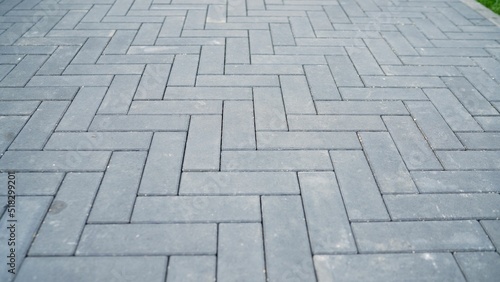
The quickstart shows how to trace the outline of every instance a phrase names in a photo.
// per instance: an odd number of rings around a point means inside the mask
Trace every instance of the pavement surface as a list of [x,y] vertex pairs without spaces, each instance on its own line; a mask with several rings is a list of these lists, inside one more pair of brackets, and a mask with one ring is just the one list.
[[0,281],[357,281],[499,281],[500,265],[500,28],[460,1],[332,0],[5,0],[0,2],[0,167],[1,174]]

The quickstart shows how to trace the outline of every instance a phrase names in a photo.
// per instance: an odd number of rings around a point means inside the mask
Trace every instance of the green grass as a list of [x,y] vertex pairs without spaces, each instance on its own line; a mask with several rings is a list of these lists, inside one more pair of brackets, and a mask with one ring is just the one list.
[[497,14],[499,14],[500,16],[500,0],[476,0]]

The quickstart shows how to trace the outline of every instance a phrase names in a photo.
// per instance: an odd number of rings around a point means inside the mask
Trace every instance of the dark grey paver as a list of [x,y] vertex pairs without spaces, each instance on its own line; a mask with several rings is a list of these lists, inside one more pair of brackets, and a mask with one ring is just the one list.
[[246,87],[175,87],[169,86],[165,91],[164,99],[167,100],[252,100],[252,92],[250,88]]
[[143,99],[160,99],[163,97],[167,82],[171,66],[167,64],[151,64],[147,65],[136,92],[134,96],[134,100]]
[[140,79],[139,75],[116,75],[113,80],[99,108],[98,113],[101,114],[126,114],[131,106],[132,100]]
[[[64,176],[64,173],[50,173],[44,172],[42,173],[16,173],[16,195],[22,196],[41,195],[47,196],[51,195],[55,195]],[[8,175],[7,173],[0,173],[0,178],[7,183]],[[9,191],[5,190],[4,191],[0,191],[0,195],[7,195]]]
[[65,150],[88,151],[109,150],[107,151],[124,150],[148,150],[151,142],[152,133],[148,132],[65,132],[61,133],[53,133],[44,148],[46,150]]
[[329,65],[337,86],[342,87],[363,87],[364,85],[359,76],[351,61],[347,55],[342,56],[328,56],[327,59]]
[[498,115],[498,111],[495,110],[491,105],[465,78],[458,77],[450,78],[442,78],[448,87],[462,103],[467,110],[473,115]]
[[105,95],[107,89],[104,87],[89,87],[81,89],[73,100],[71,104],[56,128],[57,131],[84,131],[88,129]]
[[220,116],[193,116],[190,123],[186,146],[186,151],[184,157],[183,170],[219,170],[220,161],[221,127],[221,122],[222,120]]
[[16,137],[22,129],[25,124],[28,120],[29,117],[25,116],[0,116],[0,123],[3,125],[0,129],[0,153],[6,152],[5,151],[15,139]]

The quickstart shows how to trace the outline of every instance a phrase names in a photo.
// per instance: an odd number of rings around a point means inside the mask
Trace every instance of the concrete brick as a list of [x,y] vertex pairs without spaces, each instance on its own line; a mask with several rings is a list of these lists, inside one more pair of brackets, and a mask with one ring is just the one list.
[[482,226],[497,249],[497,251],[500,244],[500,222],[497,218],[497,220],[485,220],[481,221]]
[[325,56],[315,55],[252,55],[252,64],[283,64],[287,65],[292,64],[326,64]]
[[481,48],[443,48],[445,47],[439,48],[433,48],[427,47],[429,48],[421,48],[417,49],[418,53],[422,56],[459,56],[463,57],[474,56],[489,56],[488,53]]
[[452,66],[395,66],[389,65],[387,66],[382,66],[382,70],[383,69],[386,75],[398,75],[419,76],[459,76],[460,74],[456,68]]
[[488,117],[475,117],[476,120],[481,126],[486,131],[498,131],[500,127],[500,122],[499,124],[500,117],[498,116],[490,116]]
[[499,86],[496,81],[495,81],[482,70],[478,67],[459,67],[460,72],[464,74],[464,75],[475,88],[489,101],[500,100],[500,96],[498,95],[497,90]]
[[26,86],[30,87],[99,87],[101,86],[108,87],[111,83],[113,76],[109,75],[73,75],[69,76],[33,76]]
[[[48,196],[55,195],[64,176],[64,173],[50,173],[44,172],[42,173],[16,173],[16,195],[21,196]],[[0,179],[6,184],[8,180],[8,173],[0,173]],[[4,191],[0,191],[0,195],[6,196],[8,192],[6,188]]]
[[144,195],[177,195],[179,188],[179,184],[186,138],[186,134],[178,132],[156,132],[153,138],[139,188],[139,194]]
[[270,32],[269,30],[250,30],[249,32],[250,44],[250,52],[253,54],[272,54],[274,53],[273,44]]
[[167,282],[179,282],[216,281],[216,256],[171,256],[169,259],[169,263],[167,271]]
[[171,115],[174,114],[218,114],[222,113],[222,102],[213,100],[214,101],[187,101],[183,100],[179,101],[175,101],[133,101],[129,113],[132,114],[160,115],[167,114]]
[[362,131],[381,130],[385,130],[385,126],[380,118],[366,115],[351,116],[345,115],[288,115],[288,122],[290,130],[311,131]]
[[206,23],[226,23],[227,12],[227,8],[226,5],[221,5],[211,4],[208,6],[208,10],[206,19]]
[[333,171],[324,173],[299,173],[299,178],[304,209],[313,254],[344,253],[357,253],[356,247],[339,188]]
[[[319,281],[357,281],[367,279],[373,279],[373,281],[391,281],[410,280],[441,281],[450,279],[454,281],[465,281],[459,268],[451,254],[445,253],[422,253],[418,254],[370,254],[354,255],[314,256],[314,263]],[[397,266],[398,267],[389,267],[387,266]]]
[[165,273],[157,269],[164,269],[167,264],[167,258],[158,256],[154,257],[134,257],[130,256],[128,257],[31,257],[27,258],[16,279],[20,281],[36,281],[40,280],[45,281],[73,281],[77,282],[92,281],[113,281],[130,279],[135,280],[147,279],[147,281],[156,282],[165,281]]
[[473,170],[477,169],[492,170],[496,170],[500,168],[500,151],[440,151],[435,153],[438,157],[446,170],[451,170],[455,169],[464,170]]
[[397,27],[399,30],[412,46],[417,48],[422,47],[434,47],[433,43],[431,43],[423,33],[419,31],[419,30],[416,26],[410,25],[402,25]]
[[[171,16],[173,17],[166,17],[164,21],[163,25],[159,33],[159,37],[180,37],[184,23],[185,19],[185,17],[177,17]],[[194,10],[189,10],[192,11]]]
[[148,132],[64,132],[62,133],[53,133],[44,148],[46,150],[62,150],[91,151],[106,150],[110,151],[121,150],[148,150],[151,140],[152,134]]
[[102,55],[99,59],[97,63],[100,64],[114,63],[117,64],[169,64],[173,62],[174,56],[172,55],[162,55],[142,54],[132,55],[129,54],[125,55]]
[[280,89],[278,88],[260,88],[254,88],[254,103],[255,125],[257,131],[264,130],[287,130],[288,127],[286,119],[285,111]]
[[279,86],[278,76],[273,75],[199,75],[196,82],[196,86],[204,86],[209,87],[213,86],[218,87],[257,87],[261,86],[262,87]]
[[249,48],[250,48],[249,44],[249,40],[246,38],[226,38],[226,64],[249,64],[250,62]]
[[464,274],[466,278],[470,281],[495,281],[500,274],[500,254],[493,252],[483,252],[479,253],[455,253],[454,255]]
[[320,65],[309,65],[304,67],[305,72],[310,89],[313,100],[340,100],[341,98],[334,80],[328,66]]
[[143,23],[137,33],[132,43],[132,45],[154,45],[157,37],[159,33],[162,26],[162,24],[158,23]]
[[128,223],[131,216],[141,176],[142,176],[143,168],[146,157],[146,152],[135,152],[114,152],[108,165],[103,179],[91,210],[88,220],[89,223]]
[[222,150],[252,149],[256,149],[256,142],[253,111],[253,105],[251,101],[226,101],[224,104],[222,138]]
[[290,23],[292,31],[294,37],[316,37],[308,18],[306,17],[290,17]]
[[135,223],[139,222],[148,223],[192,223],[237,222],[261,222],[259,197],[255,196],[185,196],[181,197],[173,196],[148,196],[146,197],[138,197],[135,204],[131,222]]
[[376,183],[364,154],[360,151],[331,151],[330,154],[333,164],[346,210],[350,221],[384,221],[390,219]]
[[403,103],[399,101],[317,101],[315,103],[318,114],[347,115],[407,115],[409,114]]
[[196,77],[196,73],[198,66],[198,59],[199,59],[197,55],[176,55],[172,68],[169,79],[168,84],[170,86],[194,86]]
[[382,193],[417,193],[417,189],[400,155],[389,134],[384,132],[364,132],[359,134],[361,141],[376,180]]
[[56,131],[86,131],[94,118],[94,116],[106,92],[106,88],[102,87],[90,87],[86,88],[82,88],[74,99],[58,125]]
[[43,64],[47,60],[47,56],[43,55],[28,55],[12,69],[9,74],[6,75],[0,82],[0,87],[5,86],[13,87],[18,86],[22,87],[26,85],[30,79]]
[[252,100],[252,93],[251,88],[237,87],[168,87],[165,91],[164,99],[167,100]]
[[500,173],[496,171],[428,171],[418,172],[412,172],[412,176],[420,191],[424,193],[451,193],[484,192],[495,192],[500,191]]
[[202,49],[198,71],[199,74],[223,74],[224,72],[225,50],[224,46],[202,46]]
[[342,87],[363,87],[364,85],[354,67],[351,61],[347,55],[342,56],[327,56],[328,65],[329,65],[337,86]]
[[190,123],[183,165],[183,170],[219,170],[221,139],[221,116],[193,116]]
[[356,240],[359,252],[362,253],[406,252],[416,251],[421,252],[429,251],[436,252],[463,251],[481,251],[494,250],[493,246],[477,221],[420,221],[416,222],[397,222],[375,223],[353,223],[352,227]]
[[0,129],[0,154],[3,154],[14,140],[19,133],[23,128],[29,117],[27,116],[0,116],[0,123],[3,125]]
[[105,48],[110,38],[89,38],[77,54],[72,61],[73,64],[94,64],[97,60]]
[[487,150],[496,150],[500,149],[500,134],[491,132],[485,132],[483,133],[459,133],[457,134],[460,139],[463,142],[467,149],[478,150],[476,149]]
[[307,11],[307,14],[310,21],[313,29],[316,30],[333,30],[332,24],[329,19],[325,11]]
[[280,82],[282,90],[282,94],[286,112],[288,114],[314,114],[316,113],[310,91],[305,77],[301,76],[280,76]]
[[189,123],[189,116],[177,115],[103,115],[96,115],[88,130],[93,131],[187,131]]
[[272,64],[266,65],[261,64],[257,65],[225,65],[225,74],[228,75],[234,74],[237,75],[287,75],[285,74],[292,75],[300,75],[304,74],[304,69],[299,65],[294,65],[292,64],[288,65],[278,64],[274,65]]
[[266,150],[301,149],[326,149],[330,150],[339,149],[362,149],[356,134],[353,132],[316,132],[257,132],[257,145],[258,149]]
[[181,195],[261,195],[284,194],[299,194],[299,189],[297,179],[295,173],[287,172],[185,172],[182,176],[179,193]]
[[168,79],[170,73],[171,65],[167,64],[148,64],[142,76],[138,87],[136,92],[134,96],[134,100],[145,99],[162,99],[164,94]]
[[326,151],[301,150],[291,151],[281,150],[283,151],[223,151],[221,154],[221,171],[291,171],[314,170],[332,170],[332,166]]
[[382,75],[383,73],[375,59],[371,54],[368,48],[364,47],[346,47],[347,52],[355,67],[359,75]]
[[300,197],[296,196],[279,197],[277,196],[267,196],[262,198],[262,211],[264,235],[265,252],[267,275],[268,280],[293,279],[297,279],[302,281],[309,280],[315,280],[315,275],[308,238],[306,225]]
[[262,226],[259,224],[220,224],[219,229],[218,251],[217,258],[218,262],[217,269],[217,277],[219,281],[266,281],[262,231]]
[[475,65],[474,61],[469,58],[465,57],[435,57],[427,56],[429,57],[406,56],[399,56],[399,59],[406,65],[429,66],[471,66]]
[[0,101],[0,115],[5,116],[13,115],[17,116],[22,115],[32,115],[36,110],[40,104],[40,102],[34,101]]
[[473,115],[498,115],[498,111],[492,107],[492,106],[465,78],[461,77],[456,77],[452,78],[441,78],[446,85],[455,95],[462,103],[465,108]]
[[66,75],[91,75],[93,74],[104,75],[108,74],[113,75],[141,75],[144,70],[144,65],[136,64],[112,64],[88,65],[79,65],[73,64],[68,66],[65,70],[63,74]]
[[291,45],[295,45],[295,42],[294,37],[292,33],[290,25],[288,24],[272,23],[274,24],[270,24],[270,28],[272,37],[272,41],[274,46]]
[[153,54],[161,55],[165,55],[170,54],[174,55],[179,53],[183,54],[178,56],[181,56],[194,54],[198,55],[200,52],[200,46],[181,46],[177,45],[163,46],[146,46],[142,45],[140,46],[132,46],[128,49],[127,54],[130,55],[155,55]]
[[116,75],[113,80],[99,108],[98,113],[101,114],[126,114],[131,106],[132,100],[136,91],[137,87],[139,83],[140,76],[136,75]]
[[441,87],[445,87],[444,83],[437,77],[421,76],[364,76],[362,77],[364,84],[368,87],[387,87],[420,88],[426,87],[430,88],[434,87],[436,88]]
[[66,177],[57,193],[31,247],[29,253],[30,256],[53,255],[63,255],[70,256],[74,254],[82,231],[85,225],[87,217],[98,189],[102,177],[102,173],[69,173]]
[[68,65],[77,53],[80,48],[79,46],[60,46],[54,53],[43,65],[37,72],[38,75],[61,75]]
[[498,81],[500,80],[500,63],[496,60],[492,58],[474,58],[474,60],[495,80]]
[[151,255],[211,255],[216,253],[217,229],[215,224],[99,224],[97,225],[86,225],[81,238],[76,254],[85,256],[94,255],[142,255],[146,254]]
[[426,100],[428,99],[424,93],[421,89],[409,88],[350,88],[339,88],[342,97],[347,100]]
[[381,32],[381,34],[388,43],[392,48],[397,55],[407,55],[414,56],[418,55],[418,54],[413,47],[407,40],[400,32]]

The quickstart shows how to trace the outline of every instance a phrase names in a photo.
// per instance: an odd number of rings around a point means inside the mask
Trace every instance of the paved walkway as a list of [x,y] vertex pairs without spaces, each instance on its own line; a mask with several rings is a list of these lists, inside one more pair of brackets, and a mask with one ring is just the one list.
[[0,2],[0,155],[2,219],[0,226],[0,281],[267,281],[496,281],[500,275],[500,75],[500,29],[458,0],[316,0],[5,0]]

